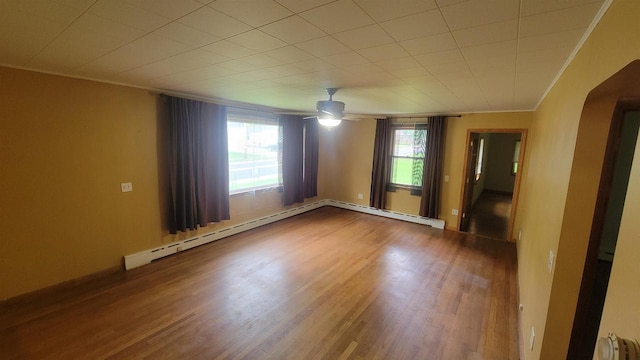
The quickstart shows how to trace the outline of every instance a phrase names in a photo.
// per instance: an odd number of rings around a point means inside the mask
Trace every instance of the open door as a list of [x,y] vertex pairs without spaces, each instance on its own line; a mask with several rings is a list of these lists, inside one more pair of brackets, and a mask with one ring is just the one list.
[[469,214],[473,205],[473,190],[475,182],[476,167],[478,155],[479,133],[470,133],[469,137],[466,160],[467,158],[466,171],[464,180],[463,203],[461,209],[461,218],[460,231],[467,231],[469,227]]

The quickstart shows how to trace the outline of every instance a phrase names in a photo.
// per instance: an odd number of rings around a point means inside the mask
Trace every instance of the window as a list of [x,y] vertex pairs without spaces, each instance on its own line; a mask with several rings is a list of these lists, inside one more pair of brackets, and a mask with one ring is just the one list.
[[405,187],[415,189],[420,189],[422,185],[425,153],[426,152],[427,130],[425,125],[420,128],[396,127],[392,130],[391,166],[390,183],[395,186]]
[[518,163],[520,151],[520,144],[521,144],[520,140],[516,140],[515,143],[513,158],[511,170],[511,175],[516,175],[518,170]]
[[234,111],[230,110],[227,119],[229,166],[229,190],[231,194],[280,186],[282,183],[280,154],[281,144],[281,129],[276,119],[271,117],[267,114],[257,114],[247,111]]
[[480,138],[479,143],[477,156],[476,167],[475,182],[477,183],[480,179],[482,172],[483,165],[484,149],[484,138]]

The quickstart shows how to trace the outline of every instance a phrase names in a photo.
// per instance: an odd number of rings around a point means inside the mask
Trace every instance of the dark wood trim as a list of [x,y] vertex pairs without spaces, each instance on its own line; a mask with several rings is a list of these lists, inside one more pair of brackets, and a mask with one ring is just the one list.
[[640,110],[640,98],[621,97],[617,103],[611,121],[600,180],[592,224],[587,250],[580,289],[567,356],[567,359],[591,358],[593,349],[585,345],[584,341],[587,335],[587,326],[588,314],[591,303],[591,296],[595,281],[597,264],[602,232],[604,225],[608,202],[612,186],[616,160],[619,149],[621,133],[626,113],[630,111]]

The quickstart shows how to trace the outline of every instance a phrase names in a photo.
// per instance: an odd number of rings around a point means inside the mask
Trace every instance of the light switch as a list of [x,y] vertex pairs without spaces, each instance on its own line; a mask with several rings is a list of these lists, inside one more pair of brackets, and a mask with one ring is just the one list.
[[554,259],[554,254],[552,250],[550,250],[548,259],[547,263],[548,269],[550,273],[552,272]]
[[450,178],[449,175],[445,175],[444,178],[444,182],[449,182]]
[[124,192],[129,192],[133,191],[132,183],[130,182],[126,182],[128,183],[121,183],[121,191]]

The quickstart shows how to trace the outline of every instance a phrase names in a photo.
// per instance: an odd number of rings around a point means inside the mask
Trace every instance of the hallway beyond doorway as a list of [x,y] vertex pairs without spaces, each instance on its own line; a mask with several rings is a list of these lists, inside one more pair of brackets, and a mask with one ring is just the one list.
[[503,240],[507,240],[507,234],[512,203],[512,194],[484,190],[479,197],[469,215],[469,227],[467,232],[482,236]]

